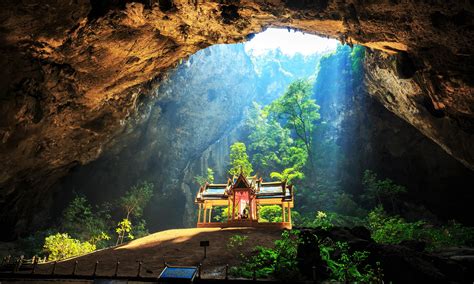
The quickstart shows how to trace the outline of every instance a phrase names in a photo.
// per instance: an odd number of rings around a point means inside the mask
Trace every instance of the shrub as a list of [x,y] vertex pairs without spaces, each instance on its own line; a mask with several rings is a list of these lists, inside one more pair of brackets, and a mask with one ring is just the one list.
[[268,248],[260,246],[255,247],[255,255],[249,258],[244,260],[240,266],[231,268],[231,275],[248,278],[253,277],[254,271],[257,278],[266,278],[272,275],[278,279],[295,279],[299,277],[299,272],[296,267],[297,267],[296,254],[297,256],[297,247],[300,240],[298,236],[299,232],[297,231],[284,231],[282,234],[281,239],[275,241],[275,248]]
[[388,216],[380,205],[368,214],[368,225],[372,238],[378,243],[397,244],[404,240],[420,239],[422,229],[425,223],[423,221],[411,222],[407,222],[402,218],[398,216]]
[[48,255],[48,260],[59,260],[91,252],[96,249],[95,245],[88,242],[80,242],[79,240],[71,238],[67,233],[57,233],[57,234],[46,237],[43,248],[45,253]]
[[332,215],[329,215],[322,211],[318,211],[316,214],[316,216],[313,222],[313,225],[316,227],[320,227],[325,230],[327,230],[333,226],[332,221]]
[[282,210],[281,206],[277,205],[268,205],[264,206],[259,207],[259,222],[282,222]]
[[326,262],[327,266],[330,271],[330,277],[334,280],[347,283],[353,282],[372,283],[382,283],[383,274],[379,263],[377,263],[377,268],[373,269],[371,265],[366,262],[370,252],[364,251],[353,251],[352,254],[349,250],[349,245],[345,242],[339,242],[333,243],[332,240],[328,240],[324,243],[320,244],[319,248],[322,260]]

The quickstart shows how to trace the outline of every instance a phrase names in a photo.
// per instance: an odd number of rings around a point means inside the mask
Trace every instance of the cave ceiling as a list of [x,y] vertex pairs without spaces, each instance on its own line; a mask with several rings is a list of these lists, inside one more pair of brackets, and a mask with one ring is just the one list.
[[405,1],[401,0],[367,1],[310,1],[306,0],[284,1],[223,1],[172,0],[134,2],[121,0],[89,1],[82,0],[68,1],[17,1],[7,0],[0,3],[0,47],[1,51],[0,88],[1,107],[0,128],[0,151],[2,159],[0,177],[0,198],[2,221],[12,231],[19,231],[35,221],[29,209],[42,203],[39,197],[72,168],[95,160],[123,133],[125,125],[140,122],[140,108],[156,96],[155,90],[170,69],[197,51],[214,44],[243,42],[267,27],[287,28],[339,39],[343,43],[364,45],[369,47],[365,62],[368,91],[388,109],[414,126],[468,168],[474,169],[474,116],[473,71],[474,7],[472,1]]

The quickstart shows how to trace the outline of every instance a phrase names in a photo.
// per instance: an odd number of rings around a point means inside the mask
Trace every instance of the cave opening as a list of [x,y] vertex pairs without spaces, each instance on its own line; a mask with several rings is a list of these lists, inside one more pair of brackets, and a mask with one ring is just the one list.
[[[271,28],[255,35],[246,43],[214,45],[198,52],[184,60],[164,77],[149,107],[143,109],[143,122],[133,125],[114,149],[92,163],[74,170],[56,189],[56,200],[73,200],[77,194],[84,195],[93,203],[99,205],[121,197],[128,189],[145,181],[154,185],[154,193],[137,222],[144,232],[195,226],[198,211],[193,201],[199,186],[206,182],[225,183],[230,175],[232,147],[242,144],[252,168],[249,174],[261,177],[266,181],[285,180],[295,185],[295,204],[293,221],[298,226],[314,224],[322,213],[349,226],[358,225],[374,208],[383,207],[388,213],[415,221],[421,215],[430,220],[447,220],[454,217],[463,218],[462,210],[457,213],[447,209],[455,199],[447,195],[436,195],[427,199],[428,192],[449,184],[462,184],[469,176],[462,172],[463,179],[450,178],[451,173],[439,172],[439,164],[446,163],[457,170],[463,167],[447,158],[438,147],[388,110],[368,94],[365,78],[364,62],[366,53],[371,51],[361,46],[341,45],[338,41],[292,30]],[[282,207],[262,206],[261,221],[279,220]],[[210,221],[226,222],[227,206],[212,208]],[[290,119],[291,106],[301,107],[300,103],[306,107],[299,115],[307,119],[299,125]],[[373,189],[400,191],[392,197],[387,191],[383,197],[374,195]],[[431,153],[434,159],[428,165],[420,148]],[[60,219],[68,203],[62,202],[56,211]],[[438,179],[427,178],[433,170],[439,175]],[[421,174],[415,178],[409,174],[415,169]],[[291,101],[300,94],[302,101]],[[306,127],[312,131],[301,132]],[[394,56],[394,64],[400,60]]]
[[[8,238],[15,229],[14,250],[28,256],[39,254],[51,261],[85,253],[83,272],[98,268],[97,254],[86,253],[105,247],[105,262],[119,267],[119,258],[134,261],[145,258],[147,273],[155,274],[166,257],[179,264],[195,262],[199,257],[189,244],[204,239],[211,240],[210,256],[230,261],[232,277],[311,279],[311,275],[338,281],[399,280],[394,259],[383,261],[389,250],[432,262],[447,253],[436,251],[453,245],[472,246],[474,233],[468,209],[474,198],[470,185],[473,178],[470,150],[470,106],[455,96],[466,89],[464,75],[438,69],[448,60],[450,68],[470,51],[444,48],[442,41],[430,48],[417,46],[423,37],[405,39],[396,31],[380,33],[376,28],[365,34],[360,24],[366,21],[355,2],[340,7],[330,1],[314,4],[304,0],[285,4],[295,14],[311,6],[311,13],[301,13],[291,25],[340,39],[321,38],[286,26],[285,13],[270,5],[257,10],[258,5],[235,1],[203,4],[198,1],[146,1],[145,5],[128,1],[94,2],[86,20],[66,31],[67,38],[60,44],[42,33],[40,42],[29,48],[41,54],[41,60],[21,61],[31,79],[14,80],[2,108],[15,119],[0,121],[7,170],[2,176],[2,212],[7,212]],[[195,202],[199,187],[209,183],[222,183],[239,172],[295,186],[292,216],[288,221],[290,205],[262,205],[245,212],[248,195],[238,213],[265,223],[291,223],[296,230],[278,232],[241,229],[240,233],[195,229],[198,212]],[[224,224],[230,214],[229,205],[207,210],[209,222]],[[329,258],[347,255],[356,272],[349,276],[327,265],[345,260]],[[453,269],[442,279],[466,276],[465,262],[454,267],[443,260],[440,270]],[[438,11],[426,17],[438,31],[453,20]],[[256,265],[259,256],[279,255],[269,267]],[[415,277],[439,280],[436,268],[433,274],[416,268]],[[63,272],[78,268],[69,259],[57,268]],[[285,29],[269,29],[259,34],[252,33],[272,22]],[[249,10],[272,14],[272,18],[249,16]],[[211,29],[198,27],[207,21],[218,21]],[[38,270],[49,271],[54,262],[44,263]],[[215,43],[238,42],[248,38],[247,43],[222,45]],[[277,261],[286,258],[293,270]],[[360,260],[371,263],[363,268],[355,263]],[[18,168],[8,155],[18,157]],[[192,18],[181,17],[185,8]],[[446,252],[458,258],[459,250]],[[468,25],[464,18],[455,25]],[[2,38],[10,29],[0,29]],[[52,54],[61,54],[53,60],[47,58]],[[316,22],[307,21],[306,17],[316,17]],[[321,254],[308,255],[314,248]],[[67,146],[79,141],[74,150]],[[271,247],[251,247],[257,243]],[[333,240],[321,243],[319,237]],[[17,121],[13,132],[10,121]],[[367,258],[369,254],[383,264]],[[429,36],[440,38],[439,31]],[[41,136],[51,132],[51,139]],[[439,49],[445,57],[435,55]],[[459,68],[470,71],[470,65]]]

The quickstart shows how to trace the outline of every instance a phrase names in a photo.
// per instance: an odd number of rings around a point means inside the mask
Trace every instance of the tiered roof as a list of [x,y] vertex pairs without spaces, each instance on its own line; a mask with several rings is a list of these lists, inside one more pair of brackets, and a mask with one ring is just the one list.
[[229,196],[231,196],[235,190],[250,188],[255,195],[257,199],[273,199],[278,198],[283,200],[281,201],[292,201],[292,186],[285,183],[287,182],[263,182],[262,178],[259,179],[255,176],[247,178],[242,173],[238,176],[235,176],[231,179],[228,180],[227,184],[211,184],[207,183],[200,188],[195,202],[200,203],[206,200],[227,200]]

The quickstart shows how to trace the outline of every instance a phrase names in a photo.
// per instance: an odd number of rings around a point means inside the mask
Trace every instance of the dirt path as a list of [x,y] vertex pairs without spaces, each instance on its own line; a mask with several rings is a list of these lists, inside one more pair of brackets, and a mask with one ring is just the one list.
[[[255,246],[259,245],[272,247],[274,241],[281,236],[281,230],[249,228],[194,228],[190,229],[174,229],[155,233],[119,246],[98,251],[57,263],[55,274],[71,274],[73,270],[75,261],[78,261],[76,275],[92,275],[95,264],[99,260],[97,275],[114,275],[117,259],[120,263],[118,275],[136,276],[138,271],[138,262],[143,261],[141,276],[158,276],[164,266],[165,262],[171,265],[197,265],[202,262],[202,277],[209,277],[216,278],[224,276],[226,264],[235,265],[239,262],[238,256],[239,252],[235,249],[229,249],[227,245],[230,237],[237,234],[244,235],[248,237],[242,250],[244,254],[249,255]],[[38,266],[37,273],[51,274],[53,263],[47,263]],[[207,258],[203,260],[203,249],[200,245],[200,241],[209,240],[210,244],[207,250]]]

